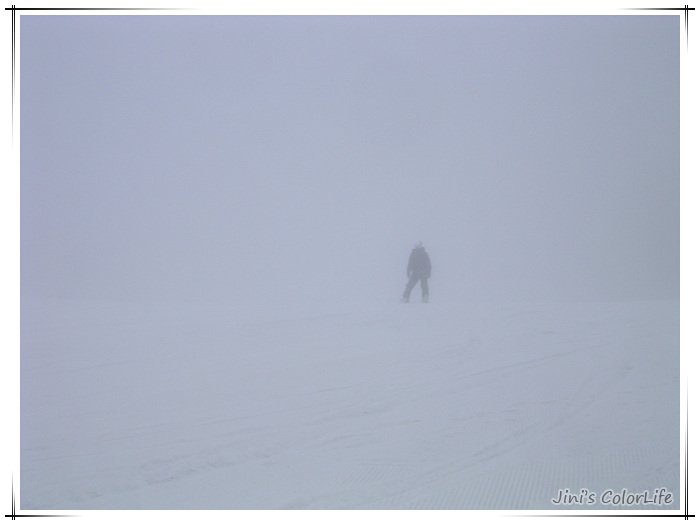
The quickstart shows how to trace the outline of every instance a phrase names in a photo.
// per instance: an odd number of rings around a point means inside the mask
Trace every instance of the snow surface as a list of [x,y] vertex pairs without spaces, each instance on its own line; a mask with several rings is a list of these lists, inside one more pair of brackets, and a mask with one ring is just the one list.
[[[652,491],[665,486],[675,497],[668,509],[679,509],[679,302],[488,304],[460,303],[265,305],[103,303],[23,299],[21,345],[21,509],[557,509],[551,501],[561,489]],[[600,505],[568,507],[561,510],[618,509]]]

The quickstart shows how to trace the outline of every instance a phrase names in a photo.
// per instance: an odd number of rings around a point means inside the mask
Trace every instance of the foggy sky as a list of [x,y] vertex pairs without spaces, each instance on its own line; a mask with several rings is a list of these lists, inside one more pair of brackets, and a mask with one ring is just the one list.
[[404,285],[407,259],[414,242],[422,240],[434,263],[430,294],[434,300],[679,299],[679,25],[677,15],[585,17],[272,17],[200,16],[23,16],[21,23],[21,294],[96,299],[249,299],[398,301]]

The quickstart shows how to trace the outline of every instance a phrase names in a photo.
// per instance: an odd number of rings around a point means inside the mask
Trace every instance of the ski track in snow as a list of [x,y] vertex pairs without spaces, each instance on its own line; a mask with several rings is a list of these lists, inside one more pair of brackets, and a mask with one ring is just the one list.
[[244,308],[216,305],[139,305],[29,301],[23,303],[21,366],[21,509],[138,509],[147,508],[278,509],[291,508],[370,509],[551,509],[558,490],[652,490],[665,486],[676,495],[672,508],[679,508],[679,303],[465,304],[336,305]]

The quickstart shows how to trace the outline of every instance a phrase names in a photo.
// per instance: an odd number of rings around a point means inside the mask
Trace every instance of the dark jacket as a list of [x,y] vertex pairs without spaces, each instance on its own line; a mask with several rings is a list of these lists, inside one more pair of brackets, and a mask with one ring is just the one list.
[[413,249],[410,255],[407,270],[407,274],[409,277],[412,275],[419,278],[426,278],[431,276],[431,262],[427,253],[423,247],[418,247]]

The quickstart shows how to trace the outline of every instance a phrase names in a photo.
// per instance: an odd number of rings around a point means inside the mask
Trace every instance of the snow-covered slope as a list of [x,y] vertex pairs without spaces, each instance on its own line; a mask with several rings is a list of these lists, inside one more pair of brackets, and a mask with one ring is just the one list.
[[595,505],[567,505],[561,509],[620,509],[600,502],[605,490],[639,492],[664,487],[674,495],[671,505],[624,508],[679,509],[679,306],[677,302],[512,304],[345,304],[236,306],[217,304],[135,304],[26,300],[22,306],[21,387],[21,471],[20,504],[22,509],[299,509],[551,509],[560,489],[579,494],[583,488],[597,495]]

